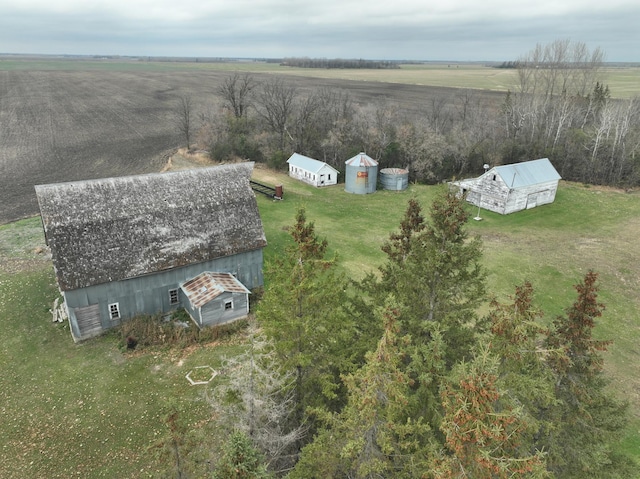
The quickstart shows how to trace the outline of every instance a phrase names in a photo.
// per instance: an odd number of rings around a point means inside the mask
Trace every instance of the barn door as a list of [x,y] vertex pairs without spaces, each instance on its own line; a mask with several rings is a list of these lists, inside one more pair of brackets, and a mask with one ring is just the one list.
[[102,327],[100,317],[99,304],[76,308],[74,310],[81,339],[82,338],[88,337],[99,334],[102,331]]

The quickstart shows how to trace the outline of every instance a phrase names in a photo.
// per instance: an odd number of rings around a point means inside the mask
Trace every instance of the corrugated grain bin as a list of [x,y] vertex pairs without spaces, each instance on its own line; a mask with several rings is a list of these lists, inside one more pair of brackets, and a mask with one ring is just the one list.
[[380,170],[380,179],[383,189],[388,190],[400,191],[405,190],[408,186],[408,182],[409,174],[408,170],[399,168],[387,168]]
[[378,162],[362,152],[345,162],[346,166],[345,181],[345,191],[350,193],[363,194],[374,193],[376,190]]

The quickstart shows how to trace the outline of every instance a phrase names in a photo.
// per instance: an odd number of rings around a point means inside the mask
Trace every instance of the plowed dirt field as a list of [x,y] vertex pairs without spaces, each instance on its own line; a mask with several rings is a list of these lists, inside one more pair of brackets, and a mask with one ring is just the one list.
[[[160,171],[172,149],[181,146],[175,113],[180,95],[191,95],[198,112],[216,107],[218,100],[215,90],[229,72],[193,71],[183,72],[10,70],[0,72],[0,224],[39,213],[33,185]],[[294,77],[286,77],[285,81],[295,84],[302,93],[325,87],[348,91],[355,102],[364,105],[383,98],[407,110],[428,109],[435,99],[445,99],[450,105],[459,100],[460,92],[454,89],[401,84]],[[477,100],[493,104],[504,95],[494,92],[477,92]],[[268,79],[266,74],[255,74],[256,80]]]

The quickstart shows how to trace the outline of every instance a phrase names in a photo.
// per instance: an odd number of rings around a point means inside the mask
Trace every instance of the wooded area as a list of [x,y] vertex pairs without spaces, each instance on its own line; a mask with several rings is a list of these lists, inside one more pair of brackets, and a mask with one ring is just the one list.
[[637,98],[625,100],[612,99],[609,89],[602,79],[603,53],[597,49],[591,53],[584,44],[557,41],[545,46],[540,45],[516,62],[519,85],[492,106],[481,102],[477,91],[471,90],[453,90],[450,97],[433,97],[409,111],[384,98],[368,105],[356,104],[347,91],[325,89],[305,94],[281,77],[260,82],[250,73],[232,73],[216,91],[224,106],[223,113],[211,112],[201,115],[200,144],[211,151],[212,158],[223,161],[235,156],[267,162],[271,166],[280,168],[293,151],[320,160],[343,172],[345,160],[362,150],[380,162],[380,168],[395,167],[408,168],[412,181],[431,183],[479,174],[484,164],[497,165],[548,157],[564,179],[586,183],[632,187],[640,184],[640,169],[636,158],[640,147],[640,104]]
[[395,69],[400,68],[400,62],[394,61],[355,59],[348,59],[336,58],[332,59],[320,58],[295,57],[291,58],[284,58],[280,64],[284,66],[307,68],[325,68],[332,69],[336,68],[345,69]]

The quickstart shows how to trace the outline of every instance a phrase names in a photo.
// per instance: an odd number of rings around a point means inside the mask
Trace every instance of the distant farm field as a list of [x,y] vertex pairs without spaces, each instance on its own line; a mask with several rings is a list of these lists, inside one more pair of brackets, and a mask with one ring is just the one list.
[[[497,91],[504,92],[508,90],[517,91],[517,72],[512,69],[501,69],[489,64],[456,62],[446,63],[403,64],[397,69],[329,69],[293,68],[260,61],[228,62],[164,61],[164,62],[140,59],[118,60],[20,60],[0,58],[0,70],[116,71],[146,72],[218,72],[241,71],[265,74],[273,74],[337,80],[346,80],[364,82],[376,82]],[[602,82],[609,86],[613,98],[629,98],[640,95],[640,64],[618,65],[607,64],[602,71]]]

